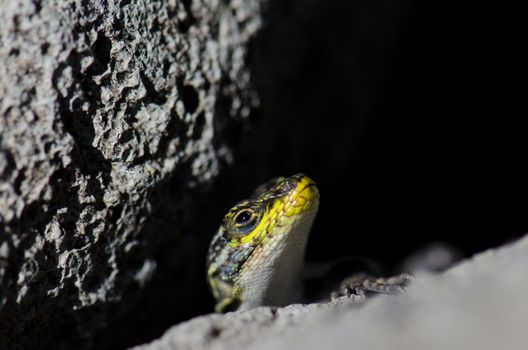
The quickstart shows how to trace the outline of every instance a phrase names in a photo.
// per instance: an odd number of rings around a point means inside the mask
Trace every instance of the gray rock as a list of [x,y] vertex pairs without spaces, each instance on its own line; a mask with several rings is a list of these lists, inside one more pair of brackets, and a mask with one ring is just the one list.
[[525,349],[528,342],[526,327],[528,318],[528,236],[512,244],[479,254],[439,275],[419,274],[403,296],[377,296],[361,304],[341,298],[330,304],[296,305],[276,309],[265,307],[244,312],[203,316],[176,326],[167,331],[164,336],[150,344],[136,347],[137,350],[202,349],[375,349]]
[[[248,43],[260,28],[260,1],[137,1],[0,1],[0,284],[0,347],[71,346],[107,325],[114,315],[132,308],[135,299],[129,295],[121,304],[125,293],[134,294],[150,281],[158,265],[152,256],[160,244],[168,239],[181,243],[185,228],[212,183],[231,160],[232,146],[227,135],[235,123],[244,123],[257,101],[250,86],[246,57]],[[196,245],[182,244],[173,253],[174,265],[182,267],[188,250]]]

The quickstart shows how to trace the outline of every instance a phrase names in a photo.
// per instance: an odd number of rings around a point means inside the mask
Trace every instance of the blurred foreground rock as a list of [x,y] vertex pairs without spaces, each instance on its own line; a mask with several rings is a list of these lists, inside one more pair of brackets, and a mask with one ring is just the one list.
[[265,307],[245,312],[222,315],[214,314],[197,318],[176,326],[166,332],[164,336],[148,345],[138,346],[135,350],[204,349],[340,349],[406,349],[410,350],[433,349],[478,349],[482,350],[511,349],[526,349],[528,338],[526,327],[528,320],[528,236],[515,243],[479,254],[473,258],[463,262],[440,275],[419,275],[414,283],[403,296],[378,296],[361,305],[353,303],[342,298],[333,304],[294,305],[276,309]]

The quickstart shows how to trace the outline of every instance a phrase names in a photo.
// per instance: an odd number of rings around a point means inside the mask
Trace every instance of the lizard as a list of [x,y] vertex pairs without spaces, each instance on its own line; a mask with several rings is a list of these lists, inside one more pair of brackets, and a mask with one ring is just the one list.
[[[241,311],[265,305],[274,306],[283,306],[295,301],[302,288],[300,279],[308,237],[319,206],[319,191],[314,181],[304,174],[297,174],[290,177],[278,177],[258,187],[249,198],[240,202],[228,211],[218,231],[211,241],[206,260],[207,280],[216,302],[215,312]],[[411,279],[410,275],[403,274],[387,279],[375,279],[368,276],[354,276],[343,282],[338,293],[332,293],[332,298],[342,295],[363,297],[366,291],[391,294],[401,290]]]

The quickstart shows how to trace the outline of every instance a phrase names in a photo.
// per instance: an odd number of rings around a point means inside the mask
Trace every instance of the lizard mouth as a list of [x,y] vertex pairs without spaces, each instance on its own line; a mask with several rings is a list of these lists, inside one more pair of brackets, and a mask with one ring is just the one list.
[[278,235],[287,235],[304,216],[304,214],[314,209],[317,210],[319,199],[319,193],[314,181],[303,174],[297,174],[280,182],[277,186],[276,191],[272,190],[271,198],[268,203],[265,214],[260,222],[261,228],[265,228],[263,234],[260,238],[259,243],[263,240]]
[[319,197],[319,193],[317,188],[314,182],[308,176],[300,175],[303,176],[300,178],[296,188],[290,195],[290,199],[292,210],[288,213],[287,211],[286,215],[299,214],[308,209],[317,201]]

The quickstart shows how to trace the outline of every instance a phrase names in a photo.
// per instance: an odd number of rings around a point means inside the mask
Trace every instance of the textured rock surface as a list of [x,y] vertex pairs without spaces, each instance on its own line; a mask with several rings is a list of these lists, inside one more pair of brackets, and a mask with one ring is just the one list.
[[[243,123],[256,101],[250,88],[246,58],[247,44],[260,27],[260,1],[255,1],[99,1],[24,1],[0,1],[0,284],[0,349],[16,343],[20,347],[71,344],[105,326],[110,312],[109,305],[122,301],[124,293],[138,290],[148,282],[157,267],[152,253],[165,239],[182,240],[183,228],[198,204],[200,196],[231,159],[230,139],[227,135],[237,123]],[[175,265],[181,264],[194,245],[188,243],[173,252]],[[130,298],[119,306],[130,308],[135,300]]]
[[512,245],[482,253],[437,276],[428,275],[418,276],[415,283],[401,297],[383,296],[373,298],[361,305],[339,299],[337,304],[295,305],[280,309],[261,308],[245,312],[203,316],[174,327],[158,340],[147,345],[135,347],[142,350],[167,349],[376,349],[525,349],[528,342],[526,327],[528,318],[528,236]]

